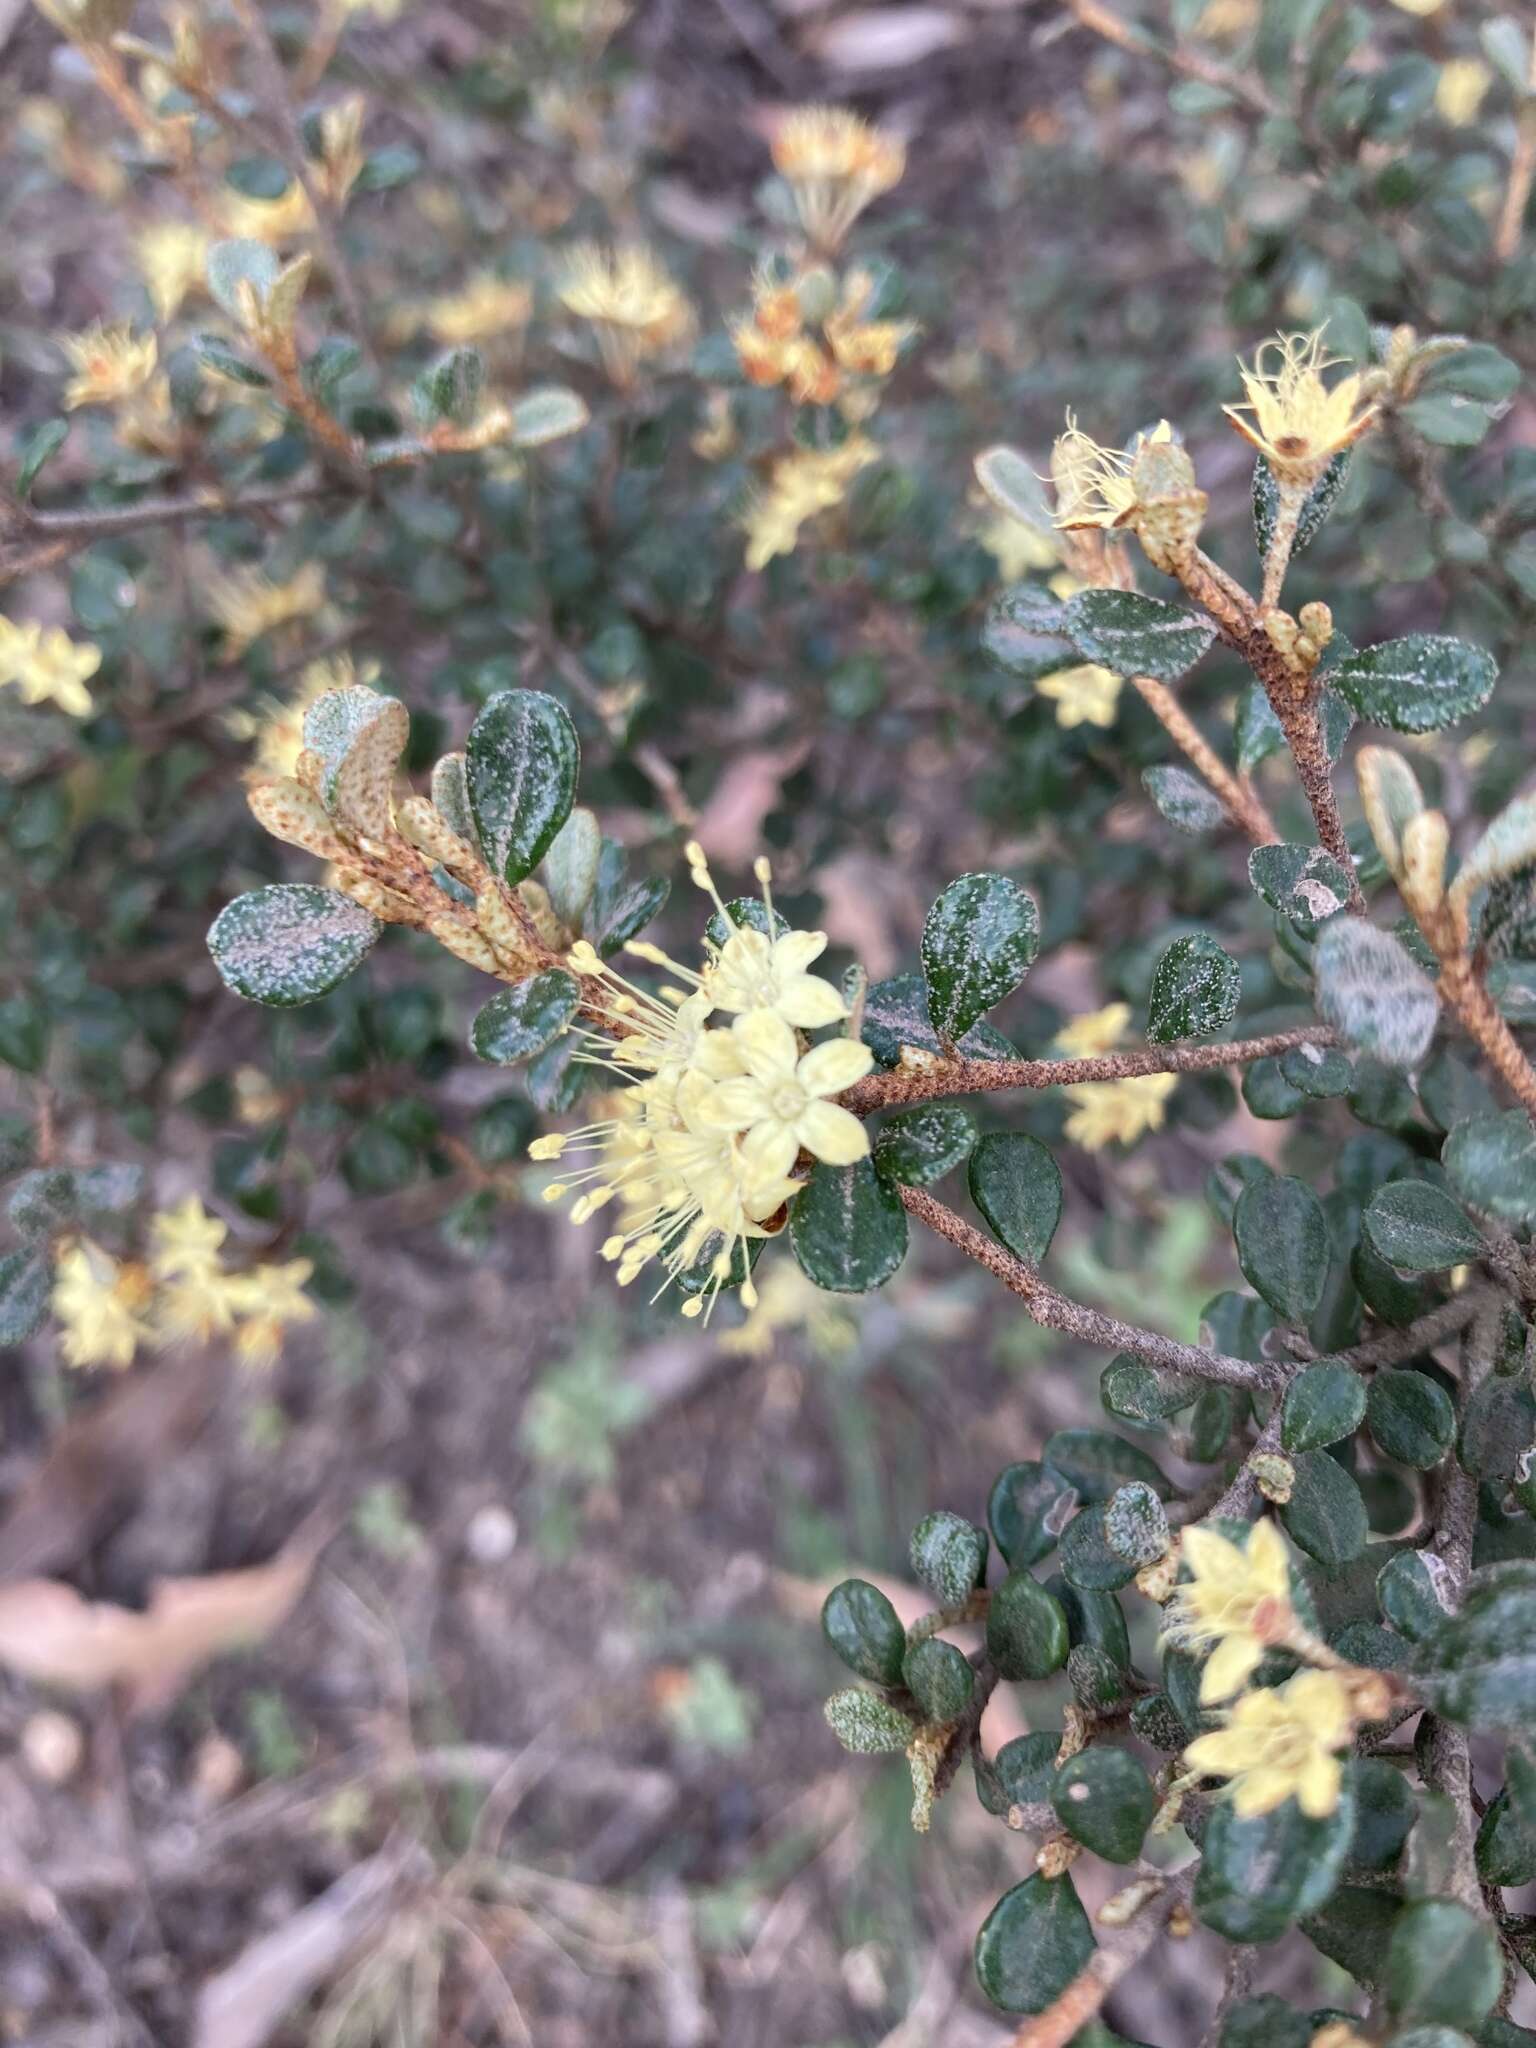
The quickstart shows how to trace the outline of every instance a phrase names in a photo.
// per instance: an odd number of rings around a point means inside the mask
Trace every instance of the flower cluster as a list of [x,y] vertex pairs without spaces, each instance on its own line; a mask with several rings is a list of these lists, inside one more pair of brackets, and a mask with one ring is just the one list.
[[868,1136],[858,1119],[831,1099],[868,1073],[874,1060],[863,1042],[841,1033],[811,1044],[807,1034],[847,1022],[847,1004],[832,983],[807,971],[828,944],[825,934],[785,928],[773,911],[768,863],[756,864],[763,895],[761,927],[731,918],[696,844],[687,848],[693,879],[715,904],[714,930],[704,937],[704,967],[697,973],[641,941],[626,950],[677,979],[654,995],[618,976],[585,942],[573,949],[568,964],[582,979],[590,1013],[604,1029],[584,1033],[581,1057],[605,1067],[627,1085],[614,1095],[609,1116],[573,1133],[538,1138],[529,1150],[540,1161],[593,1152],[597,1161],[545,1189],[547,1201],[581,1190],[570,1214],[576,1222],[617,1201],[621,1226],[601,1246],[624,1285],[654,1259],[664,1267],[663,1287],[702,1265],[701,1286],[684,1304],[684,1314],[701,1314],[728,1280],[741,1280],[743,1300],[753,1306],[749,1245],[780,1230],[788,1201],[798,1192],[801,1157],[835,1166],[849,1166],[869,1153]]
[[[1221,1728],[1195,1738],[1183,1753],[1193,1775],[1229,1778],[1235,1810],[1245,1818],[1269,1812],[1293,1796],[1308,1817],[1320,1818],[1336,1809],[1342,1781],[1338,1753],[1350,1741],[1358,1722],[1381,1719],[1391,1704],[1390,1686],[1382,1674],[1346,1664],[1306,1627],[1293,1602],[1288,1552],[1274,1523],[1262,1518],[1251,1527],[1245,1545],[1198,1523],[1184,1532],[1179,1552],[1190,1577],[1177,1587],[1166,1611],[1166,1638],[1184,1648],[1211,1649],[1201,1672],[1199,1699],[1208,1706],[1236,1698]],[[1309,1666],[1277,1686],[1250,1685],[1268,1651],[1282,1650]]]
[[608,249],[595,243],[581,243],[569,250],[556,289],[561,305],[593,326],[606,372],[614,384],[623,390],[633,385],[643,364],[670,352],[690,334],[695,320],[690,302],[653,253],[641,244]]
[[777,555],[792,553],[804,523],[842,504],[857,474],[879,458],[873,442],[855,433],[837,447],[823,450],[799,449],[774,461],[767,489],[752,497],[743,520],[747,537],[746,567],[759,571]]
[[[1087,1150],[1099,1150],[1111,1143],[1132,1144],[1147,1132],[1159,1129],[1165,1120],[1167,1102],[1177,1085],[1178,1076],[1172,1072],[1072,1083],[1064,1091],[1075,1104],[1064,1126],[1066,1136]],[[1089,1058],[1112,1051],[1126,1031],[1131,1015],[1128,1005],[1116,1003],[1072,1021],[1056,1035],[1056,1048],[1065,1058]]]
[[905,172],[905,147],[898,138],[871,125],[847,109],[814,106],[793,110],[781,121],[770,145],[774,166],[790,188],[802,228],[812,245],[820,252],[835,252],[866,206],[898,183]]
[[867,419],[878,400],[874,386],[893,372],[903,347],[916,331],[914,323],[869,317],[877,295],[874,277],[862,268],[849,271],[841,283],[822,265],[786,282],[765,268],[755,277],[752,315],[732,326],[732,337],[745,377],[759,386],[784,386],[795,405],[837,405],[848,419]]
[[62,1355],[71,1366],[127,1368],[141,1343],[207,1342],[231,1334],[234,1351],[246,1364],[268,1368],[280,1355],[287,1328],[315,1316],[315,1304],[303,1290],[312,1273],[311,1261],[262,1262],[240,1269],[227,1267],[222,1253],[228,1226],[205,1211],[196,1195],[152,1217],[148,1260],[118,1260],[88,1236],[65,1241],[56,1259],[52,1307],[60,1325]]

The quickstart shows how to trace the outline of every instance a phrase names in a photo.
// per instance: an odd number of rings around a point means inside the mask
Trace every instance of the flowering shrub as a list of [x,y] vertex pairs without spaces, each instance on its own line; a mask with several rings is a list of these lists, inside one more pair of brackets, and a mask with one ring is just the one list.
[[[1536,1944],[1501,1889],[1536,1880],[1536,1258],[1536,814],[1520,700],[1532,578],[1530,455],[1504,427],[1528,361],[1526,230],[1535,147],[1530,30],[1504,18],[1411,52],[1346,8],[1176,8],[1170,40],[1091,0],[1064,9],[1124,69],[1154,62],[1179,75],[1176,118],[1215,119],[1179,185],[1250,341],[1239,368],[1083,361],[1044,307],[1041,330],[1081,382],[1009,359],[1001,400],[946,322],[944,292],[898,272],[880,210],[910,168],[894,132],[832,107],[778,117],[752,246],[702,258],[638,232],[605,50],[612,9],[541,12],[533,131],[561,176],[524,176],[493,262],[476,214],[335,70],[356,6],[281,38],[252,0],[141,40],[117,0],[50,0],[45,10],[133,141],[127,166],[32,109],[22,140],[55,178],[172,207],[136,229],[134,311],[66,335],[56,406],[24,435],[0,556],[20,599],[0,631],[19,771],[0,815],[17,863],[0,1050],[29,1110],[4,1128],[18,1246],[0,1263],[0,1332],[19,1343],[52,1319],[71,1366],[127,1368],[142,1344],[225,1339],[259,1365],[345,1281],[305,1205],[331,1164],[356,1200],[456,1175],[447,1243],[476,1257],[527,1193],[587,1225],[600,1259],[750,1357],[776,1320],[892,1281],[919,1225],[993,1277],[1019,1316],[1104,1353],[1104,1428],[1065,1428],[998,1477],[983,1518],[936,1510],[913,1533],[910,1567],[935,1607],[909,1627],[873,1583],[846,1579],[825,1601],[825,1636],[856,1679],[825,1710],[847,1750],[906,1756],[919,1830],[968,1765],[981,1805],[1035,1845],[975,1937],[979,1984],[1032,2048],[1110,2040],[1100,2009],[1152,1942],[1200,1922],[1230,1944],[1216,2048],[1530,2041],[1505,2011]],[[1053,1258],[1073,1158],[1079,1205],[1153,1199],[1163,1131],[1208,1139],[1207,1193],[1240,1280],[1177,1337],[1080,1300]],[[152,1153],[174,1108],[216,1129],[211,1190],[254,1239],[240,1254],[197,1195],[145,1215],[137,1177],[83,1156],[94,1118]],[[1368,2016],[1249,1996],[1254,1950],[1297,1928],[1371,1994]],[[1259,188],[1302,164],[1360,234],[1335,271],[1299,226],[1269,262]],[[835,861],[865,912],[879,869],[950,877],[909,930],[820,916]],[[1050,1725],[988,1750],[982,1716],[1003,1685]],[[1466,167],[1457,131],[1499,96],[1498,158]],[[1125,1873],[1090,1921],[1071,1872],[1086,1853]],[[1252,507],[1253,558],[1224,486],[1235,454]],[[1501,1789],[1476,1795],[1484,1737],[1504,1743]],[[412,203],[442,245],[408,250]],[[507,1083],[454,1095],[448,1070]]]

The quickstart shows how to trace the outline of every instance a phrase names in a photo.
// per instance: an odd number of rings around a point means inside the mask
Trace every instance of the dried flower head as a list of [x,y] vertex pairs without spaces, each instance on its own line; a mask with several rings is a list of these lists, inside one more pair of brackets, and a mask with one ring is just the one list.
[[642,244],[609,249],[595,243],[581,243],[568,251],[555,289],[560,302],[570,312],[594,325],[607,374],[621,387],[632,383],[641,364],[670,350],[692,330],[693,314],[689,301],[654,254]]
[[154,224],[139,233],[134,245],[144,282],[158,319],[163,323],[173,319],[189,295],[202,289],[211,238],[199,227],[172,221]]
[[1363,399],[1361,374],[1350,373],[1329,388],[1322,374],[1340,361],[1323,353],[1323,328],[1308,334],[1299,333],[1275,337],[1258,348],[1251,369],[1240,366],[1246,401],[1223,409],[1228,419],[1265,458],[1279,482],[1300,487],[1314,483],[1336,454],[1349,447],[1377,420],[1379,407]]
[[751,503],[745,523],[748,538],[746,565],[757,571],[776,555],[793,552],[803,523],[842,502],[857,473],[878,458],[876,448],[868,439],[855,434],[836,448],[825,450],[798,450],[775,461],[768,489]]
[[874,127],[849,109],[812,105],[789,113],[780,123],[770,145],[774,166],[789,184],[803,228],[813,244],[822,251],[836,250],[858,217],[874,199],[897,184],[905,172],[905,146],[896,136]]
[[155,375],[158,364],[158,345],[152,334],[136,338],[129,323],[106,327],[99,321],[79,335],[60,337],[60,343],[75,372],[63,395],[64,409],[73,410],[89,405],[116,405],[142,392]]
[[496,344],[519,340],[533,310],[533,291],[527,284],[484,271],[471,278],[458,292],[431,300],[425,310],[427,330],[445,346]]

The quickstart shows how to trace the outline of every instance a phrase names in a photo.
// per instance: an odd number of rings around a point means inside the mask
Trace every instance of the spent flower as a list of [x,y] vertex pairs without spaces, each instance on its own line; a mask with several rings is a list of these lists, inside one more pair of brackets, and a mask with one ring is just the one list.
[[1336,455],[1353,445],[1376,421],[1380,408],[1363,398],[1363,377],[1354,371],[1328,387],[1323,375],[1340,361],[1323,353],[1323,329],[1311,332],[1277,336],[1259,347],[1250,368],[1240,365],[1246,400],[1223,409],[1228,421],[1266,458],[1278,482],[1301,487],[1315,483]]

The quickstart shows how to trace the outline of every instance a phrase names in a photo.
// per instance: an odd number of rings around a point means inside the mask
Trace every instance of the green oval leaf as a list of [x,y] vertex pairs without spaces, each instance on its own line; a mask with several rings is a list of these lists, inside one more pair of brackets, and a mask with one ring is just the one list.
[[1225,822],[1226,814],[1220,801],[1207,785],[1191,772],[1176,765],[1157,765],[1142,771],[1143,786],[1162,817],[1177,829],[1191,836],[1197,836],[1217,828]]
[[1457,2027],[1476,2027],[1490,2013],[1502,1990],[1503,1976],[1498,1941],[1489,1919],[1448,1898],[1430,1898],[1407,1906],[1395,1924],[1385,1960],[1383,1983],[1396,2017]]
[[1043,1559],[1057,1546],[1062,1530],[1075,1509],[1078,1497],[1073,1484],[1052,1466],[1034,1461],[1020,1461],[1005,1468],[994,1484],[988,1502],[988,1522],[998,1549],[1009,1568],[1025,1568]]
[[573,809],[581,753],[576,730],[564,708],[554,698],[542,692],[518,689],[500,692],[490,698],[474,720],[466,745],[467,786],[480,840],[492,868],[512,884],[528,875],[546,852]]
[[1353,1796],[1347,1782],[1335,1812],[1318,1820],[1306,1817],[1293,1799],[1259,1817],[1239,1818],[1229,1799],[1217,1799],[1211,1808],[1192,1900],[1195,1916],[1231,1942],[1266,1943],[1278,1939],[1296,1919],[1317,1909],[1332,1892],[1344,1863],[1354,1824]]
[[1184,1039],[1213,1036],[1225,1028],[1236,1012],[1241,992],[1241,975],[1238,965],[1211,936],[1195,932],[1176,939],[1161,956],[1154,971],[1149,998],[1148,1040],[1161,1045]]
[[1351,1436],[1364,1418],[1367,1400],[1365,1384],[1359,1375],[1344,1365],[1322,1360],[1306,1368],[1288,1385],[1282,1412],[1282,1446],[1287,1453],[1298,1454],[1320,1449]]
[[956,1104],[932,1103],[903,1113],[886,1122],[876,1137],[872,1154],[877,1170],[889,1180],[912,1186],[929,1186],[965,1161],[977,1141],[976,1125],[969,1113]]
[[25,1247],[0,1256],[0,1346],[15,1346],[33,1334],[42,1322],[47,1311],[53,1282],[52,1263],[43,1250]]
[[[872,984],[866,994],[861,1035],[883,1067],[897,1066],[903,1045],[936,1054],[943,1050],[929,1016],[926,985],[921,974],[907,973]],[[984,1021],[975,1024],[957,1043],[956,1050],[968,1059],[1013,1059],[1019,1055],[1009,1040]]]
[[866,1158],[845,1169],[817,1164],[801,1194],[791,1204],[789,1224],[792,1245],[802,1269],[817,1286],[830,1291],[861,1293],[882,1286],[901,1265],[908,1243],[907,1217],[899,1199]]
[[1469,1580],[1460,1611],[1432,1630],[1419,1645],[1410,1668],[1414,1686],[1439,1715],[1469,1728],[1525,1733],[1536,1719],[1536,1568],[1527,1560],[1476,1571]]
[[1011,879],[997,873],[972,873],[954,880],[934,903],[926,919],[920,948],[930,1019],[942,1045],[954,1046],[985,1012],[997,1004],[1023,980],[1039,949],[1039,917],[1033,898]]
[[1017,1256],[1034,1266],[1046,1255],[1063,1207],[1060,1170],[1048,1149],[1030,1134],[990,1133],[980,1140],[971,1156],[968,1178],[970,1193],[995,1237]]
[[1138,1855],[1156,1805],[1150,1781],[1139,1763],[1126,1750],[1096,1745],[1080,1752],[1060,1768],[1051,1787],[1050,1802],[1060,1823],[1073,1838],[1095,1854],[1112,1863],[1130,1863]]
[[1202,657],[1216,635],[1214,621],[1187,608],[1128,591],[1096,588],[1077,592],[1064,607],[1064,627],[1083,658],[1111,669],[1121,676],[1144,674],[1164,682],[1176,681]]
[[986,1533],[962,1517],[945,1509],[928,1513],[915,1528],[910,1545],[910,1563],[919,1583],[945,1608],[961,1605],[985,1576],[988,1546]]
[[1294,1177],[1274,1175],[1245,1186],[1234,1211],[1233,1226],[1239,1262],[1245,1277],[1279,1317],[1289,1321],[1305,1322],[1319,1305],[1327,1277],[1330,1257],[1329,1233],[1323,1210],[1310,1189]]
[[859,1676],[881,1685],[900,1685],[907,1635],[890,1600],[871,1583],[852,1577],[834,1587],[822,1605],[821,1623],[827,1641],[843,1662]]
[[932,1723],[947,1723],[957,1718],[968,1705],[974,1690],[974,1672],[967,1658],[955,1646],[936,1637],[927,1637],[908,1649],[903,1666],[903,1681],[916,1700],[925,1721]]
[[1398,731],[1415,733],[1442,729],[1481,707],[1492,694],[1498,675],[1497,663],[1488,651],[1445,635],[1415,634],[1355,653],[1330,671],[1329,683],[1364,718]]
[[1366,1410],[1372,1439],[1387,1456],[1414,1469],[1426,1470],[1439,1463],[1449,1450],[1456,1437],[1456,1416],[1453,1404],[1441,1385],[1423,1373],[1405,1369],[1378,1371],[1371,1383]]
[[1075,1489],[1081,1501],[1095,1503],[1108,1501],[1122,1486],[1133,1481],[1148,1485],[1163,1501],[1171,1498],[1173,1487],[1153,1459],[1135,1445],[1106,1431],[1084,1428],[1059,1429],[1048,1439],[1042,1456]]
[[1517,1226],[1536,1223],[1536,1126],[1524,1111],[1513,1109],[1505,1112],[1477,1115],[1455,1124],[1443,1146],[1442,1161],[1450,1180],[1466,1201],[1502,1222]]
[[1070,1646],[1068,1626],[1061,1604],[1025,1571],[1016,1568],[993,1590],[986,1625],[986,1647],[1002,1678],[1015,1681],[1042,1680],[1065,1666]]
[[235,897],[218,915],[208,933],[207,943],[219,975],[233,992],[270,1007],[291,1007],[311,1002],[328,993],[361,963],[382,933],[382,923],[341,892],[313,885],[275,884]]
[[1371,1247],[1394,1267],[1409,1272],[1441,1271],[1481,1255],[1484,1241],[1473,1223],[1443,1189],[1423,1181],[1395,1181],[1379,1189],[1362,1214],[1362,1230]]
[[975,1971],[984,1994],[1004,2012],[1030,2014],[1045,2011],[1085,1967],[1096,1946],[1089,1922],[1068,1875],[1050,1879],[1036,1873],[1003,1895],[982,1925],[975,1944]]
[[1325,1567],[1336,1569],[1360,1556],[1369,1538],[1369,1523],[1364,1501],[1354,1478],[1325,1450],[1298,1455],[1293,1461],[1294,1480],[1290,1500],[1278,1510],[1285,1531],[1299,1547]]
[[1306,937],[1347,906],[1351,879],[1342,866],[1319,846],[1274,842],[1254,848],[1249,857],[1249,881],[1262,900],[1281,915],[1291,919]]
[[542,1051],[567,1029],[580,1003],[580,988],[576,978],[560,969],[549,969],[501,990],[482,1006],[470,1025],[469,1046],[480,1059],[502,1065],[514,1065]]

